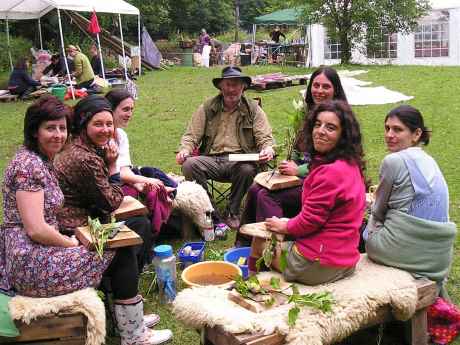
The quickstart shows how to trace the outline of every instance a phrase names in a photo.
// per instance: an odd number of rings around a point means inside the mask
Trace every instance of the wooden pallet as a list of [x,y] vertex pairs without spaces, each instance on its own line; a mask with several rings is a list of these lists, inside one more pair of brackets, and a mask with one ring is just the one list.
[[54,314],[38,318],[27,324],[21,321],[15,321],[16,326],[20,332],[20,336],[14,338],[4,337],[0,337],[0,344],[12,344],[19,343],[22,345],[32,344],[49,345],[84,345],[86,341],[87,323],[87,319],[83,314],[79,313],[72,314],[66,313]]
[[6,94],[8,95],[4,95],[0,96],[0,102],[14,102],[18,100],[18,95]]
[[[436,283],[425,279],[417,280],[418,300],[415,315],[409,320],[410,326],[410,335],[411,339],[409,340],[411,345],[427,345],[429,340],[427,329],[427,309],[435,300],[437,296],[437,292]],[[281,345],[285,344],[285,336],[275,333],[269,335],[244,333],[242,334],[235,334],[224,331],[220,325],[213,327],[205,327],[202,331],[202,337],[204,345]],[[377,311],[376,316],[373,320],[360,329],[365,329],[380,324],[394,320],[389,306],[384,306]]]
[[254,78],[250,88],[257,91],[265,91],[265,90],[281,88],[294,86],[305,85],[308,80],[307,76],[294,76],[276,75],[272,78],[262,79]]

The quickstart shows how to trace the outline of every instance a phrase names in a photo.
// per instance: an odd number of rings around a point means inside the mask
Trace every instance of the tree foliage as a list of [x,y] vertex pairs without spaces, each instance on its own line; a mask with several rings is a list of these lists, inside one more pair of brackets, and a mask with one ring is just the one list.
[[[201,28],[205,28],[209,33],[214,34],[221,33],[234,29],[235,11],[235,0],[158,0],[154,1],[132,0],[127,1],[139,8],[144,23],[152,36],[157,38],[161,37],[166,38],[176,34],[194,35],[198,34]],[[247,30],[251,29],[254,17],[269,13],[287,6],[286,2],[282,0],[239,0],[240,8],[240,27]]]
[[303,14],[309,21],[314,22],[321,23],[326,26],[329,36],[339,41],[341,45],[342,57],[342,63],[346,64],[350,62],[352,49],[361,45],[365,42],[367,29],[383,29],[389,33],[402,32],[408,33],[415,28],[418,19],[425,14],[430,8],[429,0],[307,0],[292,0],[291,3],[306,9]]

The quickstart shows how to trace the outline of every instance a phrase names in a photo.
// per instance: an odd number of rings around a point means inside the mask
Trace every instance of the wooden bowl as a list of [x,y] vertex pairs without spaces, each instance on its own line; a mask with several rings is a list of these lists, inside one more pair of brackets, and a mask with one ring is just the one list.
[[186,268],[182,273],[181,278],[189,287],[198,286],[207,286],[211,285],[225,288],[231,286],[234,282],[234,277],[237,275],[242,276],[242,271],[238,266],[232,263],[223,261],[207,261],[194,264]]

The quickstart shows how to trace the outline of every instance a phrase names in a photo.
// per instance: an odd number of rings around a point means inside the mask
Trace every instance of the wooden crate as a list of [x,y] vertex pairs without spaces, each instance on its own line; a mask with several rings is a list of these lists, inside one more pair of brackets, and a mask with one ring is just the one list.
[[[410,345],[427,345],[429,340],[427,329],[427,309],[435,300],[437,296],[437,292],[436,283],[425,279],[417,280],[418,300],[415,315],[409,320],[410,326]],[[277,333],[268,335],[258,334],[235,334],[224,331],[220,325],[213,327],[205,327],[202,336],[205,345],[281,345],[285,344],[285,337]],[[379,324],[394,320],[389,306],[385,306],[378,310],[374,319],[369,323],[360,328],[365,329]]]
[[51,345],[84,345],[86,340],[87,324],[87,317],[80,313],[69,314],[71,313],[60,313],[41,317],[34,320],[29,324],[19,321],[15,321],[16,326],[20,332],[20,336],[14,338],[4,337],[0,337],[0,344],[10,344],[19,343],[22,345],[30,344]]

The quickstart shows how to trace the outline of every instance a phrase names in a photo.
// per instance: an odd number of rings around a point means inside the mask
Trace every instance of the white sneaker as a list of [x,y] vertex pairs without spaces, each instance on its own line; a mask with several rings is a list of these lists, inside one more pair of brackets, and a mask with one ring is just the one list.
[[160,322],[160,316],[156,314],[146,314],[148,315],[144,315],[143,319],[144,325],[145,327],[150,328],[154,327],[156,325]]
[[145,338],[148,338],[148,344],[151,345],[156,345],[163,344],[167,342],[172,339],[172,334],[171,330],[167,329],[161,330],[152,330],[148,329],[147,331],[149,335]]

